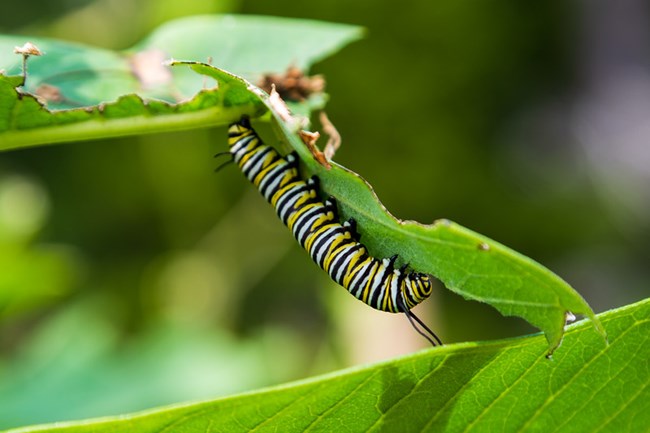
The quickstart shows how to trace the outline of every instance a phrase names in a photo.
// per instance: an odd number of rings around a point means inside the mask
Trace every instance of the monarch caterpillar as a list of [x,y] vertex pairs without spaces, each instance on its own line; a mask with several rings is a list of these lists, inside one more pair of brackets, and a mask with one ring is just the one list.
[[[263,143],[251,126],[248,118],[244,117],[239,121],[230,125],[228,133],[229,151],[220,154],[229,154],[245,175],[276,210],[279,217],[318,265],[329,274],[333,280],[348,290],[353,296],[376,309],[393,313],[404,313],[415,330],[435,346],[442,344],[439,338],[410,310],[429,296],[432,290],[431,276],[413,271],[407,273],[407,265],[397,268],[395,264],[398,256],[380,259],[370,256],[365,246],[359,242],[360,237],[356,230],[356,223],[352,219],[340,224],[335,200],[332,196],[323,202],[318,195],[318,178],[314,176],[305,181],[298,174],[298,159],[295,152],[283,157],[273,148]],[[420,331],[414,320],[425,330]]]

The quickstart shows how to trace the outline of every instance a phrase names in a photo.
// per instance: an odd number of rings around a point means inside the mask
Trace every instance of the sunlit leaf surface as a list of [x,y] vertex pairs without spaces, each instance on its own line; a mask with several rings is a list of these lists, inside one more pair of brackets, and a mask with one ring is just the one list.
[[241,432],[368,431],[487,432],[567,431],[578,432],[644,432],[650,424],[650,319],[650,301],[645,301],[603,314],[601,319],[610,337],[608,345],[586,320],[571,326],[562,345],[551,360],[546,357],[547,345],[542,335],[490,343],[469,343],[431,349],[383,363],[338,372],[306,381],[218,400],[166,408],[129,416],[15,430],[10,432],[97,432],[134,431],[154,433],[166,431],[198,432],[215,431]]

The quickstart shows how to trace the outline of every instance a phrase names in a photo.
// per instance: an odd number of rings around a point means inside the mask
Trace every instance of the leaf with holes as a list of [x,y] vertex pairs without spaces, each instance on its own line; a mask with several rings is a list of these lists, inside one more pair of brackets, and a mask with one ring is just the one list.
[[[247,92],[219,92],[214,85],[223,83],[222,79],[212,81],[185,68],[169,69],[162,64],[164,60],[177,57],[193,60],[214,59],[222,67],[257,81],[268,73],[283,74],[291,65],[305,72],[312,63],[326,57],[348,43],[361,37],[362,30],[355,26],[276,17],[222,15],[185,18],[167,23],[138,45],[124,52],[116,52],[83,45],[48,39],[0,35],[0,98],[0,150],[60,142],[185,129],[227,124],[245,114],[255,117],[264,112],[264,106]],[[28,41],[33,42],[45,55],[29,57],[26,82],[21,77],[22,56],[14,54],[14,46],[21,46]],[[326,98],[321,89],[294,106],[304,112],[324,106]],[[228,73],[220,76],[228,81]]]

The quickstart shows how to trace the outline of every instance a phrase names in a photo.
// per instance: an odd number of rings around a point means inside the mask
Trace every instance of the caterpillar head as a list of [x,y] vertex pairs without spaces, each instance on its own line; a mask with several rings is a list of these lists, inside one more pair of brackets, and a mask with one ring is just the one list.
[[249,118],[247,116],[243,116],[238,122],[231,123],[228,130],[228,141],[230,148],[237,144],[244,137],[252,134],[254,135]]
[[432,285],[431,276],[424,273],[412,272],[407,275],[405,280],[405,284],[402,285],[402,295],[408,309],[412,308],[429,297],[432,292]]

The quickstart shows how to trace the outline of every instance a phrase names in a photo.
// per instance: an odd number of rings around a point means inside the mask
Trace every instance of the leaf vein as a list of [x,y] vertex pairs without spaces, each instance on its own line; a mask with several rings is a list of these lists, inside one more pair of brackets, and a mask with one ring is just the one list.
[[352,397],[352,395],[367,383],[373,379],[379,374],[379,370],[373,372],[366,378],[357,385],[342,399],[341,399],[334,404],[316,417],[307,425],[303,431],[305,433],[313,429],[317,422],[321,419],[326,415],[342,404],[347,400]]
[[[477,417],[476,417],[463,429],[463,433],[469,431],[477,422],[480,419],[487,413],[491,407],[495,404],[507,393],[511,391],[513,387],[526,377],[531,370],[534,365],[539,363],[540,357],[544,360],[546,360],[545,356],[546,354],[546,349],[544,349],[543,353],[528,367],[524,370],[520,374],[515,381],[504,387],[502,391],[490,402],[490,404],[483,408]],[[509,349],[502,352],[505,353],[513,350]]]
[[435,416],[431,418],[427,424],[422,428],[422,432],[426,431],[429,426],[430,426],[444,413],[448,406],[450,406],[465,389],[470,386],[474,379],[482,373],[509,350],[505,350],[499,353],[486,364],[484,365],[471,376],[471,379],[466,381],[463,386],[458,389],[437,412]]
[[637,324],[629,327],[614,340],[612,341],[588,361],[581,366],[571,378],[570,380],[564,382],[562,386],[548,396],[544,402],[527,421],[520,429],[522,431],[531,426],[531,425],[541,414],[544,409],[555,400],[556,396],[573,383],[581,372],[587,369],[595,362],[602,357],[608,352],[612,350],[612,346],[619,341],[639,323],[637,321]]
[[446,361],[451,356],[447,354],[442,358],[437,366],[433,369],[428,372],[414,383],[410,391],[406,393],[392,405],[389,409],[382,413],[380,410],[380,415],[377,419],[367,430],[370,431],[383,419],[387,417],[391,411],[396,410],[395,408],[407,397],[412,394],[413,394],[417,387],[421,385],[425,380],[442,368]]

